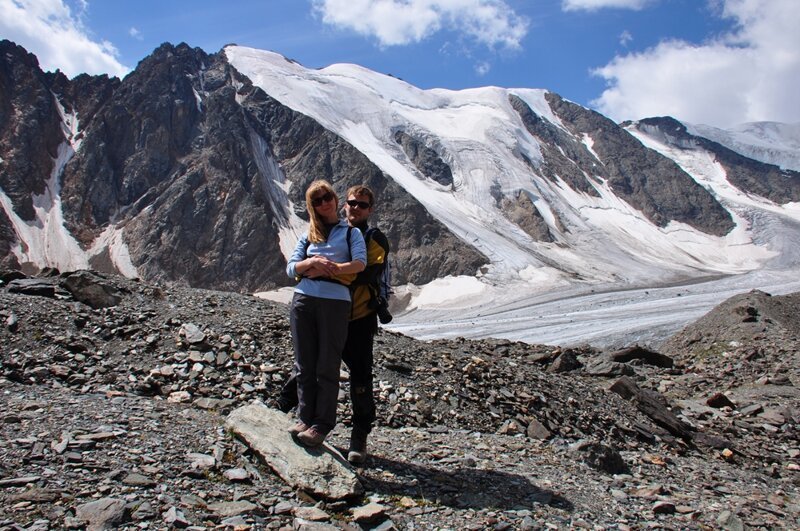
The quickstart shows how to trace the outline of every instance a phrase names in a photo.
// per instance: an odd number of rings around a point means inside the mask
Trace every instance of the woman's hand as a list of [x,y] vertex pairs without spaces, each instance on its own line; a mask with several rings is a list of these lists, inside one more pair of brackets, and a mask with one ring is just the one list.
[[315,255],[308,258],[299,263],[297,268],[300,273],[309,278],[331,277],[339,271],[339,265],[325,257]]

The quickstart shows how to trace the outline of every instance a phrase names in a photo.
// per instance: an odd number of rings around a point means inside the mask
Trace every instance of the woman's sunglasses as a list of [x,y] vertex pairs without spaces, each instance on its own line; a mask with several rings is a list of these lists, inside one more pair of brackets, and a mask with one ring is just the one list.
[[326,193],[320,196],[311,199],[312,206],[316,207],[320,206],[324,202],[328,202],[334,200],[334,194],[330,192],[326,192]]
[[369,209],[371,206],[371,204],[367,202],[355,200],[347,200],[346,202],[349,206],[353,208],[357,207],[363,210]]

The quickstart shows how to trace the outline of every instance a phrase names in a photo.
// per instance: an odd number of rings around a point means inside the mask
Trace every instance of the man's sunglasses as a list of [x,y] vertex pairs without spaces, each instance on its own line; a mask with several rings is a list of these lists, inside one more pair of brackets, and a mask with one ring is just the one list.
[[311,199],[312,206],[316,207],[320,206],[324,202],[330,202],[335,198],[334,194],[330,192],[326,192],[325,194]]
[[349,206],[353,208],[357,207],[363,210],[369,209],[371,206],[371,204],[367,202],[355,200],[347,200],[346,202]]

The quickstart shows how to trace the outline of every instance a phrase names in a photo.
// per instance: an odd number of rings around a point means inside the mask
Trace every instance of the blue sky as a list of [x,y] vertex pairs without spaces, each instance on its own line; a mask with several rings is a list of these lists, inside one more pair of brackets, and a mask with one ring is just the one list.
[[123,75],[163,42],[185,42],[213,54],[229,43],[276,51],[312,68],[346,61],[395,76],[421,88],[464,88],[489,85],[548,89],[619,121],[667,114],[689,122],[727,127],[750,121],[800,122],[800,31],[800,0],[243,0],[232,2],[197,0],[190,2],[142,0],[135,2],[88,0],[0,0],[0,37],[15,41],[37,55],[44,69],[59,68],[70,76],[83,72]]

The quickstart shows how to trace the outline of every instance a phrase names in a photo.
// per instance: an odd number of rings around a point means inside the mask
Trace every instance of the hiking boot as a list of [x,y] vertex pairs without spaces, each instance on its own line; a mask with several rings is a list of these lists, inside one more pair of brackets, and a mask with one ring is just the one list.
[[288,429],[288,432],[294,437],[298,436],[301,433],[309,429],[308,425],[301,421],[297,421],[295,424]]
[[362,430],[354,429],[351,434],[350,444],[347,456],[348,461],[352,464],[357,465],[363,464],[366,460],[367,454],[367,439],[368,433]]
[[306,447],[317,447],[323,443],[327,435],[319,431],[314,427],[310,427],[297,435],[297,439]]

